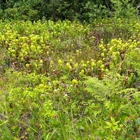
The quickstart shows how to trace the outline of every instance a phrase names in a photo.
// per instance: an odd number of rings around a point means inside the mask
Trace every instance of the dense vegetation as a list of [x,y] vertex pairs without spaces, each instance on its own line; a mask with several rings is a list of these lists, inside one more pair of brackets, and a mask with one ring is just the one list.
[[0,19],[7,19],[30,20],[32,21],[36,20],[36,21],[43,18],[44,19],[56,21],[60,19],[63,20],[67,19],[70,20],[79,19],[77,20],[83,21],[85,20],[89,22],[93,21],[93,19],[109,17],[116,16],[126,16],[124,17],[132,16],[134,13],[137,14],[137,9],[140,8],[138,5],[139,4],[139,0],[0,0]]
[[94,21],[94,23],[89,25],[83,25],[77,22],[63,21],[59,21],[55,23],[51,21],[26,22],[22,21],[8,22],[10,21],[0,22],[0,90],[0,97],[1,101],[0,108],[0,138],[9,140],[14,139],[28,139],[32,140],[37,139],[53,140],[58,139],[72,140],[85,139],[105,139],[109,140],[118,139],[134,140],[139,137],[140,127],[140,99],[139,97],[140,83],[140,24],[139,19],[133,20],[116,18],[117,19],[105,19],[98,21]]
[[47,1],[39,0],[28,1],[10,0],[4,1],[0,0],[1,7],[0,16],[1,19],[0,24],[0,140],[104,140],[136,140],[140,139],[140,21],[138,8],[136,8],[138,4],[138,0],[133,1],[125,0],[108,0],[104,1],[98,0],[93,1],[91,0],[58,0]]

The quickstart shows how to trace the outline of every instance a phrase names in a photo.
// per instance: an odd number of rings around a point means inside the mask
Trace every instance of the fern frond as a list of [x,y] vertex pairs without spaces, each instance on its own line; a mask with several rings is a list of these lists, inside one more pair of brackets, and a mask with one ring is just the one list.
[[95,98],[99,100],[103,100],[106,99],[106,95],[108,95],[111,91],[108,86],[103,83],[102,81],[95,77],[87,77],[87,80],[84,81],[84,83],[86,86],[85,90],[86,90],[93,95],[94,95]]

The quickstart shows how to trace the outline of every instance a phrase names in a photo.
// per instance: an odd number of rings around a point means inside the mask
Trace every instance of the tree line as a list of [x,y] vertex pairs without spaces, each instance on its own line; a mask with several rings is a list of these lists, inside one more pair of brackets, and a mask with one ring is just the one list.
[[77,19],[81,21],[85,21],[89,22],[94,20],[95,18],[112,17],[110,16],[123,17],[131,17],[138,14],[139,13],[138,8],[139,0],[89,0],[0,0],[0,19],[9,19],[24,20],[28,20],[35,21],[43,18],[47,20],[53,20],[53,21],[69,19],[67,20],[73,20]]

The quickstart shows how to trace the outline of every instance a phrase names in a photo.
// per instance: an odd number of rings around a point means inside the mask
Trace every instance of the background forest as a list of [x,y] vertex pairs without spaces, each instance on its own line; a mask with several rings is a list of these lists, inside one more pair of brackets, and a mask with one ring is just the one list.
[[54,21],[67,19],[69,20],[73,20],[77,19],[81,21],[88,21],[86,22],[92,21],[97,18],[102,18],[116,16],[118,17],[123,16],[125,17],[132,16],[134,13],[137,14],[136,11],[138,7],[139,1],[140,0],[89,0],[0,0],[0,19],[10,19],[27,20],[36,21],[43,18],[48,20],[50,19]]

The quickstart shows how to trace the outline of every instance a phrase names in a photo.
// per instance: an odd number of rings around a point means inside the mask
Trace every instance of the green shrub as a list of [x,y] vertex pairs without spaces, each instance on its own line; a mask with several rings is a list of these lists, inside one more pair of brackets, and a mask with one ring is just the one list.
[[112,4],[112,7],[114,11],[113,13],[112,11],[113,15],[112,13],[113,16],[118,18],[119,17],[129,18],[136,17],[136,12],[137,14],[136,9],[137,8],[133,6],[134,2],[135,1],[130,2],[129,0],[122,0],[124,1],[118,0],[111,0]]

